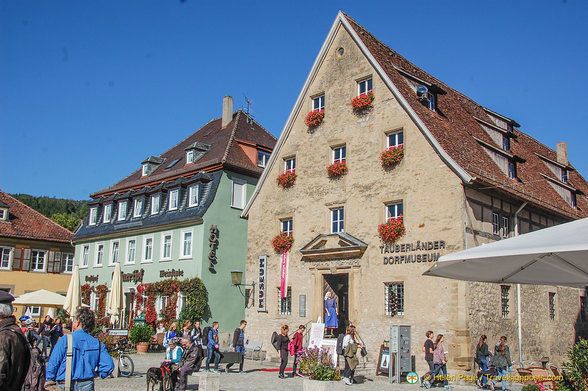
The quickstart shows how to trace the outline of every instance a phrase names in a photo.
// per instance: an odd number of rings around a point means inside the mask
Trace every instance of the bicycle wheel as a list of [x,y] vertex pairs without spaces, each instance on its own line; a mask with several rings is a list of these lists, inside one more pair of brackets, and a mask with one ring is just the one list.
[[123,354],[119,356],[119,369],[118,369],[120,376],[127,377],[131,376],[133,374],[134,370],[134,365],[132,360],[129,355]]

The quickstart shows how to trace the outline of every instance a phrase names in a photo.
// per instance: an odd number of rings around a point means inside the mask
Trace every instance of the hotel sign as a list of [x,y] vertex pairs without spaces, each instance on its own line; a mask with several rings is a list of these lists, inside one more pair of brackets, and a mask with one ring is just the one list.
[[141,270],[134,270],[133,272],[129,273],[122,273],[122,278],[123,282],[132,282],[136,284],[137,283],[142,283],[143,281],[144,271],[145,273],[144,269],[139,269]]
[[383,265],[423,263],[434,262],[438,260],[440,256],[440,252],[435,250],[444,250],[446,247],[446,242],[443,240],[437,240],[433,241],[418,241],[410,243],[380,245],[381,254],[384,255],[383,260]]
[[173,278],[180,277],[184,276],[184,271],[182,270],[170,269],[172,270],[160,270],[160,278]]

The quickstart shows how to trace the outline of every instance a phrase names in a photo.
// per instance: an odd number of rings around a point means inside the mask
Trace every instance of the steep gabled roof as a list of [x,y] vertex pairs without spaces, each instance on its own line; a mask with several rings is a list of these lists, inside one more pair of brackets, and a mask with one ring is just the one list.
[[0,221],[0,237],[9,238],[26,239],[68,243],[72,240],[74,234],[70,231],[51,220],[35,210],[6,193],[0,191],[0,204],[6,205],[9,209],[9,216],[7,221]]
[[[227,164],[234,168],[241,169],[256,175],[260,175],[262,171],[245,153],[235,138],[268,150],[272,150],[277,140],[265,129],[240,109],[233,114],[233,119],[225,128],[221,127],[221,118],[213,119],[187,138],[159,156],[164,161],[148,175],[142,177],[142,170],[139,169],[115,184],[90,195],[94,198],[110,195],[116,192],[120,193],[130,189],[139,189],[146,186],[155,186],[163,181],[173,180],[181,176],[188,177],[203,170],[210,172],[221,169],[223,165]],[[195,145],[193,144],[211,146],[195,163],[186,165],[186,149]],[[173,167],[167,168],[170,164],[177,160]]]
[[[549,209],[572,218],[588,216],[588,201],[585,196],[577,196],[578,209],[571,207],[546,180],[545,176],[558,180],[537,155],[537,153],[556,161],[555,152],[517,129],[513,130],[510,154],[522,163],[517,165],[519,179],[510,179],[485,151],[484,146],[496,144],[479,122],[493,123],[492,115],[502,118],[512,125],[519,126],[515,121],[493,112],[453,89],[413,64],[378,40],[355,21],[340,11],[319,53],[286,123],[267,167],[242,215],[246,217],[291,130],[294,119],[300,110],[311,83],[338,29],[343,26],[401,105],[439,156],[464,183],[475,186],[493,187],[514,197]],[[441,92],[437,102],[438,111],[431,111],[419,102],[409,80],[431,86]],[[584,194],[588,193],[588,183],[570,166],[570,186]]]

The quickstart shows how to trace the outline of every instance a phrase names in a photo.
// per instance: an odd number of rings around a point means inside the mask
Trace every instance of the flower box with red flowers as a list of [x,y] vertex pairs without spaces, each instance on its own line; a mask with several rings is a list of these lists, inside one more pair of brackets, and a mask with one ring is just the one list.
[[391,147],[382,152],[380,156],[381,162],[383,166],[387,167],[391,167],[399,163],[403,159],[404,155],[404,149],[402,145],[394,147]]
[[371,90],[370,92],[362,94],[352,99],[351,103],[355,111],[361,111],[366,109],[370,107],[375,98],[374,94]]
[[378,232],[380,237],[383,242],[388,243],[393,243],[403,236],[406,232],[405,228],[403,224],[403,220],[402,216],[398,217],[389,219],[386,223],[378,225]]
[[272,245],[276,253],[281,253],[290,250],[293,244],[294,240],[294,238],[286,233],[283,232],[278,235],[272,239]]
[[338,161],[333,163],[327,167],[327,172],[329,177],[338,177],[343,175],[347,173],[348,172],[348,168],[345,161]]
[[283,173],[279,175],[278,176],[277,178],[278,184],[285,188],[292,186],[295,182],[297,175],[294,170],[288,170]]
[[322,122],[324,118],[324,110],[314,110],[310,112],[306,116],[305,120],[305,124],[309,127],[313,128],[319,126]]

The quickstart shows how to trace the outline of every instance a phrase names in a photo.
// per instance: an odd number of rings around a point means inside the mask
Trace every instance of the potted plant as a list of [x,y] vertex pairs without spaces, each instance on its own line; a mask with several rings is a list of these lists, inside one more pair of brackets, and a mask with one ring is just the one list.
[[287,171],[281,174],[277,177],[278,184],[285,188],[287,188],[293,185],[297,177],[297,175],[294,170],[287,170]]
[[327,348],[311,348],[303,349],[298,356],[297,361],[298,365],[302,372],[309,377],[303,379],[303,390],[309,391],[330,390],[334,389],[335,382],[341,380],[340,371],[336,368],[331,355]]
[[344,175],[348,172],[348,168],[345,161],[336,161],[327,167],[327,172],[329,177],[338,177]]
[[294,240],[292,236],[282,232],[272,239],[272,246],[273,246],[276,253],[281,253],[290,250],[293,244]]
[[398,217],[389,219],[386,223],[378,225],[378,232],[380,237],[383,242],[388,243],[392,243],[402,237],[406,232],[405,228],[403,224],[403,216]]
[[399,146],[391,147],[382,152],[380,156],[381,162],[385,168],[389,168],[399,163],[403,159],[404,155],[404,149],[402,145]]
[[370,107],[375,98],[374,94],[371,90],[370,92],[362,94],[352,99],[351,103],[355,112],[362,112]]
[[314,110],[310,112],[309,112],[306,117],[305,119],[305,123],[309,128],[313,128],[319,126],[322,122],[324,118],[324,110]]
[[146,324],[136,323],[130,331],[129,335],[129,339],[136,345],[137,353],[143,354],[147,352],[147,349],[152,336],[154,333],[152,328]]

